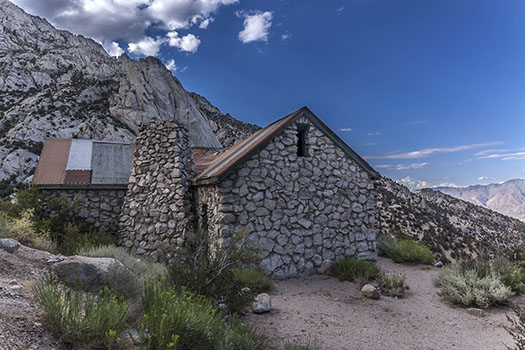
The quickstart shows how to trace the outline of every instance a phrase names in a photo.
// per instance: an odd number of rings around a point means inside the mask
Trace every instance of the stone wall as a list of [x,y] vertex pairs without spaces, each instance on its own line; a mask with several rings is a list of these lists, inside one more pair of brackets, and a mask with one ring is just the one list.
[[80,211],[80,215],[95,228],[104,227],[109,233],[117,233],[119,228],[119,220],[126,191],[125,189],[58,189],[48,190],[42,189],[42,191],[52,197],[58,197],[65,196],[71,204],[76,198]]
[[172,121],[156,121],[141,125],[139,135],[136,140],[133,166],[120,222],[120,239],[119,244],[125,247],[134,254],[148,256],[157,260],[159,243],[166,244],[172,246],[181,246],[188,230],[193,228],[192,196],[191,179],[195,175],[193,154],[189,141],[187,128]]
[[[375,258],[376,226],[375,194],[373,179],[307,119],[303,117],[287,128],[277,137],[249,159],[219,184],[197,187],[197,205],[207,207],[206,219],[211,233],[227,239],[231,231],[237,228],[246,228],[252,242],[259,246],[262,259],[262,267],[276,278],[285,278],[314,273],[324,260],[334,260],[341,257],[354,254],[366,258]],[[297,156],[297,123],[308,124],[305,158]],[[202,226],[202,212],[198,212],[198,225]]]

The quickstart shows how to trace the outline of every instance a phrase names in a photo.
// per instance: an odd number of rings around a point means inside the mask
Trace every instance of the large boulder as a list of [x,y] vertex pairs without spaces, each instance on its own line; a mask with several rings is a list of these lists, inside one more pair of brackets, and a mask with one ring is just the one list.
[[9,253],[13,253],[20,247],[20,243],[17,241],[13,239],[5,238],[1,239],[0,240],[0,249],[4,250]]
[[87,291],[95,291],[109,285],[114,285],[119,282],[114,280],[117,276],[125,274],[128,276],[133,276],[138,279],[138,278],[118,260],[111,258],[97,258],[81,256],[71,256],[58,263],[53,266],[53,270],[61,282],[72,288],[81,288]]

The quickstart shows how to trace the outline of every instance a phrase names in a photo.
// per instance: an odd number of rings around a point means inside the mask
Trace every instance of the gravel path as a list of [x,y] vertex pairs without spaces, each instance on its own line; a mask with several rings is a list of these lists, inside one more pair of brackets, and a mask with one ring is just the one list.
[[513,314],[509,308],[497,308],[486,310],[483,317],[470,314],[465,309],[453,306],[442,300],[437,294],[437,290],[432,284],[432,278],[439,272],[437,268],[422,266],[411,266],[396,264],[390,260],[380,258],[378,262],[382,269],[405,273],[407,283],[410,287],[406,297],[402,299],[383,297],[379,300],[371,300],[363,298],[356,284],[348,282],[340,282],[336,279],[326,276],[312,276],[307,278],[276,282],[276,288],[272,294],[272,305],[274,309],[271,313],[259,315],[252,314],[247,317],[247,321],[263,332],[276,349],[283,348],[275,345],[287,342],[305,343],[309,336],[320,340],[323,350],[384,349],[392,350],[401,349],[434,350],[448,349],[463,350],[505,350],[504,344],[512,345],[512,339],[502,326],[508,325],[505,314]]

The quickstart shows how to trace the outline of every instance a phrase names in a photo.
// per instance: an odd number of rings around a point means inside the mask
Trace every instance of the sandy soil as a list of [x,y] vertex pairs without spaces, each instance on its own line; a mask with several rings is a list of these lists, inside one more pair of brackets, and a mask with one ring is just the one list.
[[356,284],[348,282],[339,282],[337,279],[321,275],[298,279],[276,282],[276,288],[272,294],[272,306],[274,310],[267,314],[247,316],[247,321],[268,336],[270,344],[277,349],[282,349],[282,344],[288,342],[305,343],[308,337],[319,339],[324,350],[383,349],[407,349],[430,350],[452,349],[463,350],[491,350],[506,349],[504,344],[512,345],[512,339],[502,326],[508,325],[505,314],[513,315],[509,308],[495,308],[486,310],[483,317],[470,314],[465,309],[448,304],[437,295],[438,290],[432,285],[432,278],[439,272],[438,268],[421,266],[411,266],[396,264],[389,259],[381,259],[377,262],[383,269],[404,273],[410,289],[404,299],[383,297],[379,300],[371,300],[363,298]]

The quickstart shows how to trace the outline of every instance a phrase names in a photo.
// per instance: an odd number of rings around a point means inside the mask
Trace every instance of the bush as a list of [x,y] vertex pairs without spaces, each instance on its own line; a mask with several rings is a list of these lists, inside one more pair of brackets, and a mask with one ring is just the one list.
[[406,285],[405,280],[405,276],[394,272],[390,272],[386,272],[382,273],[379,284],[379,289],[381,290],[381,294],[388,296],[401,298],[404,294],[404,292],[410,288]]
[[330,273],[340,280],[354,281],[356,280],[362,284],[365,284],[372,280],[378,279],[381,275],[381,269],[375,263],[358,258],[354,256],[348,256],[335,262],[330,269]]
[[256,263],[258,259],[253,249],[249,247],[246,235],[242,232],[233,232],[228,246],[214,250],[210,249],[210,243],[208,239],[208,233],[204,231],[187,234],[185,247],[170,251],[166,255],[167,260],[171,260],[168,272],[170,282],[179,289],[184,288],[193,293],[211,298],[218,303],[224,303],[230,312],[242,312],[252,303],[255,295],[254,290],[247,291],[241,281],[236,278],[235,271],[244,266]]
[[398,239],[394,236],[390,234],[380,234],[377,239],[377,243],[376,245],[379,255],[391,258],[395,247],[398,243]]
[[145,313],[143,338],[149,349],[202,350],[219,350],[234,349],[239,350],[262,349],[262,345],[258,339],[252,335],[250,331],[238,321],[234,319],[229,323],[222,318],[220,312],[214,304],[204,297],[195,295],[189,292],[175,289],[164,282],[149,282],[145,288],[144,305]]
[[402,263],[406,262],[413,263],[432,264],[434,260],[434,255],[430,249],[424,245],[410,240],[402,240],[396,244],[392,252],[392,260],[398,263]]
[[254,268],[247,267],[234,270],[233,275],[234,279],[241,285],[250,288],[253,292],[258,294],[265,292],[270,292],[273,288],[273,284],[271,280],[266,277],[264,273],[259,270]]
[[102,245],[95,247],[85,247],[79,250],[79,255],[91,257],[102,257],[113,258],[121,262],[123,265],[145,281],[162,277],[164,277],[168,274],[165,265],[158,263],[154,263],[144,259],[138,259],[128,253],[125,249],[111,245]]
[[52,332],[62,341],[68,344],[104,344],[109,345],[116,341],[116,335],[124,329],[128,310],[128,303],[120,301],[109,295],[101,293],[97,295],[85,294],[79,290],[73,291],[59,285],[57,279],[51,275],[46,275],[38,281],[33,290],[36,301],[41,305],[44,310]]
[[512,289],[505,285],[500,275],[492,268],[488,271],[482,264],[478,264],[474,262],[469,263],[459,262],[441,269],[440,273],[434,280],[434,284],[440,288],[440,295],[448,301],[466,306],[474,306],[484,308],[494,305],[507,303],[509,298],[513,295]]
[[50,240],[49,231],[39,232],[35,229],[33,219],[33,209],[27,209],[22,213],[20,217],[15,219],[10,224],[4,216],[5,220],[3,224],[5,228],[3,234],[3,236],[15,239],[22,244],[41,250],[54,251],[56,250],[56,245]]

